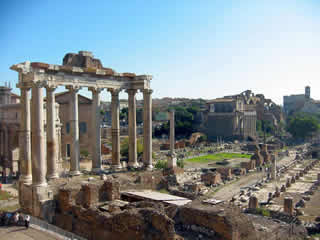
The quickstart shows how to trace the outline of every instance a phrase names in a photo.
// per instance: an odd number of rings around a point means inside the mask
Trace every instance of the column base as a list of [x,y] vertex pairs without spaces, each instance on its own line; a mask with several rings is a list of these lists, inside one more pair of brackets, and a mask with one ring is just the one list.
[[33,183],[32,186],[34,188],[47,187],[48,186],[47,182],[43,182],[41,183]]
[[102,169],[100,168],[92,168],[92,170],[90,170],[94,173],[101,173],[102,171]]
[[20,182],[27,183],[27,184],[32,183],[32,175],[21,175],[19,179]]
[[145,170],[150,171],[152,171],[154,167],[152,166],[154,165],[149,164],[151,165],[146,165],[144,166]]
[[112,165],[111,168],[113,170],[122,169],[122,165],[120,164],[116,164],[118,165]]
[[139,162],[128,162],[128,167],[134,168],[138,168],[141,166],[137,163]]
[[47,178],[48,179],[50,180],[59,178],[59,175],[56,173],[50,175],[48,175]]
[[77,170],[73,170],[75,171],[71,171],[68,173],[72,176],[76,176],[81,175],[81,172]]

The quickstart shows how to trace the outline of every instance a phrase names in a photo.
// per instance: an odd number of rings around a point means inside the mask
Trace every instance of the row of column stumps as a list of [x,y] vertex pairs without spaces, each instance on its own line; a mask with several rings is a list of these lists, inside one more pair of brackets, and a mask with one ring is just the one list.
[[[20,140],[21,172],[20,181],[35,186],[43,187],[47,186],[47,179],[54,179],[59,177],[57,166],[57,148],[58,142],[55,134],[56,130],[55,122],[56,118],[54,87],[50,86],[45,86],[39,83],[34,83],[31,88],[22,84],[17,85],[21,91],[21,105],[22,105],[20,129]],[[70,102],[69,106],[70,118],[70,126],[72,138],[71,146],[70,175],[81,175],[79,162],[80,156],[79,136],[78,97],[79,86],[65,86],[70,92]],[[92,143],[92,172],[98,172],[102,171],[101,156],[100,110],[100,92],[104,89],[100,88],[88,88],[92,91],[93,105],[92,123],[93,129],[93,139],[96,139]],[[145,168],[149,170],[153,169],[152,160],[152,102],[151,95],[153,91],[150,89],[143,89],[144,105],[144,155],[143,159]],[[123,168],[120,161],[120,152],[119,93],[122,89],[108,89],[112,96],[112,170]],[[132,89],[128,89],[129,99],[129,166],[134,167],[138,167],[137,157],[136,130],[136,103],[135,95],[138,90]],[[46,87],[47,103],[47,161],[45,161],[43,103],[43,87]],[[30,88],[32,89],[32,104],[30,104],[29,92]]]
[[[292,183],[294,183],[301,177],[314,167],[319,161],[320,160],[315,160],[308,165],[302,170],[294,176],[290,177],[292,178],[287,178],[286,185],[282,185],[280,190],[278,186],[277,185],[274,195],[271,191],[269,194],[269,199],[273,197],[280,197],[281,192],[286,192],[286,188],[290,187]],[[283,211],[289,215],[293,215],[294,208],[293,205],[293,198],[291,197],[285,197],[284,200]],[[258,199],[255,195],[251,195],[249,199],[248,209],[255,209],[259,207]],[[317,173],[317,183],[320,183],[320,173]]]

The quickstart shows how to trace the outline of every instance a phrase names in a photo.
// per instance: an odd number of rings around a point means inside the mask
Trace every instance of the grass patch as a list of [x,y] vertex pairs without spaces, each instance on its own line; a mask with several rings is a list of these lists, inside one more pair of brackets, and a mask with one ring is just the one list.
[[194,158],[186,159],[187,162],[204,163],[212,162],[213,161],[220,161],[226,159],[239,158],[250,159],[251,157],[251,155],[250,154],[232,153],[218,153],[214,154],[211,154],[203,156],[196,157]]
[[0,200],[8,200],[13,197],[11,195],[10,193],[6,191],[0,190]]
[[163,189],[158,190],[158,192],[165,194],[169,194],[168,190],[163,188]]

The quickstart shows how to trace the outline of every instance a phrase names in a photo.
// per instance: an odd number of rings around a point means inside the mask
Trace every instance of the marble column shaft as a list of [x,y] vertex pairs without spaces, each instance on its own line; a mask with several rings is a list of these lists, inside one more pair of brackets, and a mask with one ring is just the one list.
[[70,98],[69,107],[70,117],[69,115],[70,123],[70,132],[72,137],[72,141],[70,145],[71,154],[70,167],[70,174],[75,175],[79,175],[80,173],[80,161],[79,163],[80,155],[79,134],[79,127],[78,106],[78,90],[81,88],[71,86],[71,87],[67,88],[70,90]]
[[110,93],[111,91],[112,99],[111,107],[112,109],[112,168],[117,169],[117,168],[121,168],[120,157],[120,130],[119,113],[120,109],[119,102],[119,95],[120,89],[109,89]]
[[35,83],[32,88],[32,135],[32,180],[33,186],[38,187],[42,187],[47,186],[46,177],[46,171],[47,169],[45,157],[44,127],[43,104],[43,90],[41,86]]
[[25,183],[31,183],[32,179],[32,172],[31,149],[31,118],[30,107],[29,88],[21,87],[21,104],[22,108],[21,108],[20,131],[19,143],[20,165],[20,169],[21,173],[20,180]]
[[[9,126],[7,125],[5,125],[4,130],[4,161],[5,165],[7,165],[7,163],[9,159]],[[6,167],[8,166],[4,166]]]
[[53,179],[58,178],[57,167],[58,147],[57,143],[56,130],[56,107],[55,96],[54,94],[55,88],[49,87],[46,88],[47,98],[47,104],[46,108],[47,116],[47,178],[49,179]]
[[128,111],[129,125],[128,123],[129,131],[129,160],[128,165],[132,167],[136,167],[138,166],[137,157],[137,144],[136,125],[136,99],[135,95],[137,91],[138,90],[132,89],[128,89],[130,90],[127,90],[129,96],[128,103]]
[[175,121],[174,123],[175,119],[174,112],[173,110],[169,112],[170,118],[170,151],[172,155],[174,153],[175,145]]
[[92,171],[98,172],[101,171],[101,141],[100,120],[100,95],[101,89],[97,88],[90,88],[89,90],[93,91],[92,92],[93,105],[92,106],[92,134],[93,139],[91,143],[92,155]]
[[144,149],[143,156],[145,167],[149,170],[153,168],[152,161],[152,100],[151,95],[153,91],[150,89],[144,89],[143,91],[144,105],[144,123],[143,121],[144,127],[143,133],[144,135]]

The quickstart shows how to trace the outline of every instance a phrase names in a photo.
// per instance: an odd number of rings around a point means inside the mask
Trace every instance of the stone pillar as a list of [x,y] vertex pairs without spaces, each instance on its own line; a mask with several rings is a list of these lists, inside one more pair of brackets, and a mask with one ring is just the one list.
[[287,197],[285,198],[284,199],[284,212],[290,215],[293,215],[293,199],[291,197]]
[[174,114],[175,114],[174,110],[173,110],[169,112],[170,120],[170,153],[168,165],[169,168],[175,168],[176,166],[176,158],[174,148],[175,150],[175,121]]
[[320,183],[320,173],[318,173],[317,175],[317,179]]
[[132,89],[128,89],[127,91],[129,96],[128,103],[128,116],[129,120],[128,124],[129,130],[129,160],[128,165],[131,167],[138,167],[137,156],[137,145],[136,126],[136,99],[135,95],[137,91],[138,90]]
[[122,168],[120,161],[120,132],[119,113],[120,109],[119,104],[119,95],[120,89],[109,89],[107,90],[111,92],[112,97],[112,101],[111,105],[112,111],[112,168],[114,169],[118,169]]
[[21,111],[20,128],[19,147],[20,173],[21,171],[20,181],[24,183],[31,183],[32,181],[32,176],[31,149],[31,120],[30,107],[29,88],[24,87],[20,87],[21,93]]
[[59,177],[57,170],[58,147],[57,143],[58,143],[56,135],[56,106],[54,91],[55,91],[55,87],[46,87],[47,103],[46,109],[47,113],[47,121],[46,119],[47,125],[47,178],[50,179],[55,179]]
[[98,88],[90,88],[88,89],[92,91],[92,97],[93,101],[92,110],[92,140],[91,144],[92,154],[92,171],[95,172],[100,172],[101,170],[102,163],[101,162],[101,141],[100,120],[100,93],[102,89]]
[[250,195],[248,208],[250,209],[254,209],[258,208],[258,200],[256,196],[254,195],[252,195],[251,197]]
[[144,123],[143,121],[144,127],[143,131],[144,137],[144,150],[143,154],[144,164],[147,170],[151,170],[153,168],[152,161],[152,100],[151,95],[153,91],[150,89],[144,89],[143,91],[144,105]]
[[276,158],[275,153],[273,156],[272,154],[272,159],[271,174],[271,179],[274,180],[276,179]]
[[4,149],[3,166],[3,172],[5,180],[6,183],[7,170],[9,159],[9,126],[7,125],[5,125],[4,132]]
[[44,129],[43,103],[43,90],[41,84],[35,83],[32,88],[32,147],[32,183],[34,187],[43,187],[47,186],[46,177],[46,173],[47,169],[45,155]]
[[80,87],[69,86],[68,88],[70,92],[70,101],[69,106],[70,118],[69,116],[70,122],[70,128],[71,132],[72,140],[70,147],[71,153],[71,157],[70,174],[73,175],[80,175],[80,161],[79,163],[80,156],[79,135],[79,130],[78,109],[78,92],[80,88]]

